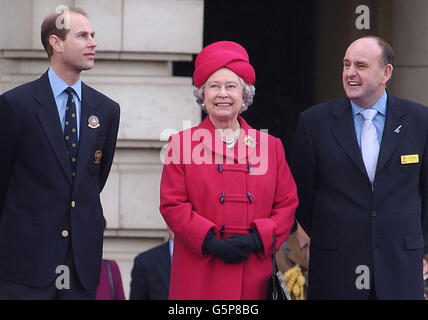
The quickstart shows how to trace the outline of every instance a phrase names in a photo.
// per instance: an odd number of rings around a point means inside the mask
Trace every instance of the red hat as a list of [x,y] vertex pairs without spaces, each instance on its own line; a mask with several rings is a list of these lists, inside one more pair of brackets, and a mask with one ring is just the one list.
[[239,76],[249,85],[253,85],[255,82],[255,72],[253,67],[249,63],[249,58],[245,49],[237,43],[229,41],[219,41],[206,46],[198,55],[195,62],[194,83],[197,88],[200,88],[213,73],[221,68],[225,67],[236,73]]

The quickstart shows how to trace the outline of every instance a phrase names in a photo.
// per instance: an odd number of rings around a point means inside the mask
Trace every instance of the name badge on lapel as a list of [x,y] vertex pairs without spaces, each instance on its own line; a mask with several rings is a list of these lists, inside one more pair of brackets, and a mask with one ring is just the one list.
[[402,155],[401,158],[401,164],[408,164],[419,163],[419,155],[417,154],[413,154],[409,155]]
[[91,115],[88,119],[88,127],[92,128],[93,129],[98,128],[100,125],[98,117],[95,115]]

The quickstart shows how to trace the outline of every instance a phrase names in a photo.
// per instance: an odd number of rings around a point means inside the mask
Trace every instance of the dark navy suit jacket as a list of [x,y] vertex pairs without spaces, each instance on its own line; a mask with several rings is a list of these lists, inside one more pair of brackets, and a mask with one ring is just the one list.
[[[46,286],[59,276],[56,272],[56,268],[64,263],[67,248],[71,240],[75,265],[82,284],[88,289],[96,288],[100,277],[104,219],[99,195],[105,184],[112,164],[118,132],[120,108],[117,103],[86,85],[82,82],[82,107],[78,159],[75,179],[72,184],[72,174],[56,105],[46,72],[38,79],[11,90],[0,96],[0,279],[33,286]],[[95,114],[99,120],[99,127],[91,129],[88,125],[88,118]],[[95,153],[99,149],[102,153],[101,159],[96,162]]]
[[[367,284],[375,286],[377,297],[381,299],[423,299],[422,261],[424,238],[428,229],[428,107],[388,95],[386,116],[373,191],[366,172],[356,137],[349,98],[341,98],[310,108],[301,114],[293,144],[290,164],[298,189],[300,204],[296,213],[297,219],[311,238],[308,299],[367,299],[369,294]],[[401,157],[410,155],[413,160],[408,163]]]
[[134,264],[131,275],[132,279],[131,283],[130,300],[168,300],[171,265],[171,258],[169,248],[169,241],[163,244],[139,254],[134,260]]

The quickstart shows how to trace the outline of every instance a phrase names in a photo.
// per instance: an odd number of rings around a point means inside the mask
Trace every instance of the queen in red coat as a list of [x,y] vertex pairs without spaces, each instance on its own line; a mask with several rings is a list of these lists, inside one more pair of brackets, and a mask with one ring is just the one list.
[[296,187],[285,158],[284,150],[280,140],[263,132],[251,128],[239,114],[247,109],[252,102],[255,91],[255,73],[245,49],[236,42],[220,41],[205,47],[196,58],[194,77],[196,101],[208,115],[199,125],[171,136],[166,151],[160,191],[160,210],[166,222],[175,234],[174,250],[172,262],[169,299],[265,299],[268,280],[272,270],[273,234],[276,238],[277,247],[286,239],[294,222],[294,214],[298,203]]

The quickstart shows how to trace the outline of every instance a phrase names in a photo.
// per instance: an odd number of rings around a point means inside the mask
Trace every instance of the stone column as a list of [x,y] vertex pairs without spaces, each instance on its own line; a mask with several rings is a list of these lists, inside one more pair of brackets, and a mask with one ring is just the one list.
[[428,93],[426,79],[428,79],[428,39],[427,35],[428,25],[428,1],[424,0],[412,0],[408,1],[392,0],[392,12],[390,29],[391,43],[396,55],[396,65],[393,72],[390,91],[394,95],[421,103],[428,106]]

